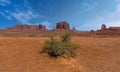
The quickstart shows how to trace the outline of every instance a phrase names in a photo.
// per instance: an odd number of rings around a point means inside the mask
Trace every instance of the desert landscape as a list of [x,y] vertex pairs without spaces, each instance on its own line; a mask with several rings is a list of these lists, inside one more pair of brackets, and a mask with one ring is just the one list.
[[0,0],[0,72],[120,72],[120,0]]
[[80,47],[76,50],[77,56],[74,58],[63,58],[65,57],[53,58],[49,57],[48,54],[44,53],[41,54],[40,52],[42,48],[44,41],[49,38],[47,37],[5,37],[1,36],[0,39],[0,72],[119,72],[120,70],[120,38],[101,38],[83,37],[72,37],[72,41],[73,41],[80,45]]
[[[0,72],[120,72],[120,41],[119,32],[116,32],[117,34],[110,35],[112,31],[113,34],[115,30],[119,31],[119,29],[118,28],[114,29],[106,29],[105,25],[103,24],[101,28],[101,30],[96,31],[92,31],[84,32],[76,30],[71,30],[66,22],[61,22],[57,24],[56,29],[52,30],[49,30],[45,29],[45,26],[39,26],[37,29],[32,27],[29,28],[29,25],[18,25],[14,27],[5,29],[1,29],[0,34]],[[47,53],[41,53],[45,40],[49,39],[50,34],[52,33],[53,35],[60,36],[64,31],[71,32],[72,36],[72,37],[71,41],[74,42],[79,45],[79,47],[76,51],[77,56],[75,58],[67,57],[62,57],[54,58],[50,57]]]

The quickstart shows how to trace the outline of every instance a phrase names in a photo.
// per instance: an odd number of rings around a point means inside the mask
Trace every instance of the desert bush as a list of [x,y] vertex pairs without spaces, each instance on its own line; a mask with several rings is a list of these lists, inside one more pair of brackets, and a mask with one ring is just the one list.
[[64,33],[60,38],[60,39],[57,38],[53,36],[50,37],[50,40],[46,40],[45,42],[43,51],[47,52],[50,56],[56,57],[64,55],[64,54],[74,57],[75,55],[74,51],[78,46],[72,43],[71,44],[70,38],[71,40],[71,36],[70,33]]
[[66,43],[70,42],[71,36],[71,34],[69,33],[65,33],[63,34],[62,34],[61,38],[62,42]]

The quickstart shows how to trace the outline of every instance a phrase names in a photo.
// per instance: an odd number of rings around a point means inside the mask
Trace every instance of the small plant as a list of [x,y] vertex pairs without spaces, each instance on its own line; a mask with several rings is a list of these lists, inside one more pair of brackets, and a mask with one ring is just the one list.
[[65,54],[69,55],[73,57],[75,56],[74,50],[78,47],[78,46],[70,42],[71,37],[70,33],[66,33],[62,35],[60,39],[58,39],[53,36],[50,37],[50,40],[46,40],[44,45],[44,49],[43,50],[49,54],[51,56],[56,57],[61,56]]

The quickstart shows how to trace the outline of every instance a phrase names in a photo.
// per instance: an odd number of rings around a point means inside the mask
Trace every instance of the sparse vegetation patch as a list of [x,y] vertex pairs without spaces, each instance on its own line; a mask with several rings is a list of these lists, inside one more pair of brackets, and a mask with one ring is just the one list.
[[78,49],[78,46],[70,41],[71,39],[71,34],[69,33],[63,33],[65,34],[61,35],[60,39],[57,38],[53,36],[50,37],[50,40],[46,40],[45,42],[43,51],[47,52],[50,56],[55,57],[61,56],[65,54],[70,56],[73,57],[75,56],[75,53],[74,52],[77,47]]

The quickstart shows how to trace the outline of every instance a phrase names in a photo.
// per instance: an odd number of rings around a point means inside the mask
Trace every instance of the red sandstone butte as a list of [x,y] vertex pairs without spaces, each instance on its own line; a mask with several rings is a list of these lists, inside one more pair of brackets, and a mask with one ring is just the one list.
[[70,29],[69,24],[65,21],[61,21],[63,22],[58,22],[56,26],[56,29],[68,29],[69,30]]

